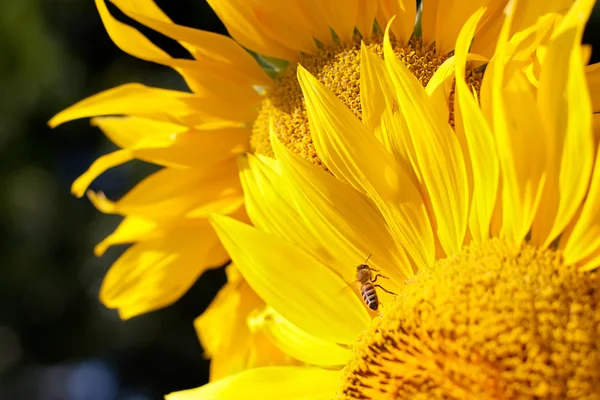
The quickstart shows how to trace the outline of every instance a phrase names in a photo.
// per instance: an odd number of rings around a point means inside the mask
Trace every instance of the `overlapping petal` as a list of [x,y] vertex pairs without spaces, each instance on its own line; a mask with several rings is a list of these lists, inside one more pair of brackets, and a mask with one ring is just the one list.
[[239,200],[242,196],[241,187],[235,174],[236,166],[235,159],[207,170],[164,168],[146,178],[133,188],[118,201],[112,201],[92,193],[90,197],[98,209],[106,213],[137,216],[162,221],[184,216],[198,207],[212,207],[211,212],[223,212],[233,204],[239,206]]
[[211,358],[210,371],[210,380],[214,381],[253,368],[277,365],[299,365],[297,361],[281,350],[262,332],[254,332],[249,329],[248,318],[255,312],[265,308],[264,300],[259,298],[243,279],[234,265],[229,265],[226,270],[228,282],[219,292],[207,310],[193,322],[207,357]]
[[593,6],[594,1],[579,1],[571,9],[562,21],[546,51],[544,63],[541,72],[538,100],[541,112],[545,116],[544,120],[550,147],[549,162],[543,201],[540,206],[532,232],[532,239],[541,246],[547,246],[563,231],[577,210],[586,193],[593,166],[594,150],[594,142],[592,128],[592,109],[587,91],[581,53],[579,46],[583,33],[583,28]]
[[251,50],[260,54],[281,59],[290,60],[297,60],[300,55],[300,53],[280,44],[277,40],[271,37],[261,29],[261,25],[257,16],[254,12],[254,3],[244,0],[208,0],[208,2],[219,18],[225,25],[230,35],[239,43],[243,46]]
[[149,118],[130,116],[125,117],[96,117],[91,120],[91,124],[100,128],[106,136],[116,145],[124,149],[131,149],[141,147],[162,147],[167,146],[180,134],[190,129],[183,125],[170,122],[159,121]]
[[339,0],[319,1],[313,1],[317,11],[317,15],[322,15],[328,25],[344,43],[348,43],[352,41],[352,39],[358,16],[359,6],[360,0]]
[[74,181],[71,189],[72,193],[78,197],[82,197],[86,189],[93,181],[95,179],[104,172],[109,169],[122,164],[133,159],[134,157],[130,150],[123,149],[107,154],[96,159],[86,172],[85,172]]
[[592,109],[594,113],[600,112],[600,62],[592,65],[587,66],[585,71],[586,75],[587,86],[590,94],[590,98],[592,103]]
[[265,367],[246,371],[230,377],[198,388],[172,393],[166,396],[166,400],[236,400],[240,399],[283,400],[329,400],[334,396],[339,384],[341,372],[337,370],[328,370],[315,367]]
[[392,233],[416,264],[430,264],[434,257],[434,246],[433,235],[423,200],[418,190],[413,183],[410,177],[399,165],[374,136],[368,133],[366,129],[342,103],[317,80],[304,69],[299,67],[298,76],[305,98],[311,133],[315,147],[320,157],[337,178],[344,180],[358,190],[366,193],[374,202],[385,219]]
[[157,8],[152,0],[110,0],[115,4],[127,15],[133,19],[177,41],[186,47],[198,63],[191,69],[185,67],[185,71],[199,78],[202,74],[205,78],[202,83],[206,84],[218,77],[218,84],[222,85],[226,82],[237,84],[239,89],[244,85],[251,89],[251,85],[269,85],[271,81],[252,56],[231,38],[221,35],[175,24],[162,13],[158,14],[155,9]]
[[108,115],[124,115],[142,117],[164,122],[169,122],[193,128],[204,129],[213,129],[239,127],[255,117],[256,111],[249,107],[245,107],[237,109],[223,99],[209,98],[202,98],[189,93],[171,90],[152,88],[139,84],[125,84],[89,97],[64,110],[52,118],[49,122],[50,127],[54,127],[68,121],[81,118]]
[[[100,293],[101,300],[108,308],[118,308],[120,317],[125,319],[169,305],[181,297],[208,266],[218,267],[228,260],[210,226],[206,221],[192,226],[172,230],[162,237],[146,240],[133,245],[112,265],[103,282]],[[206,237],[212,237],[211,241]]]
[[150,239],[156,239],[165,235],[165,231],[159,227],[159,222],[147,218],[132,216],[130,216],[123,219],[119,225],[114,231],[95,246],[94,251],[96,256],[100,256],[104,254],[108,248],[114,245],[125,244],[130,244],[138,241],[142,241]]
[[[570,264],[574,264],[586,260],[584,268],[589,269],[597,268],[600,264],[600,256],[598,253],[600,249],[600,207],[598,206],[600,203],[600,147],[597,148],[594,170],[586,200],[579,217],[566,243],[564,250],[565,263]],[[591,256],[591,259],[585,260]]]
[[415,152],[417,167],[432,207],[431,214],[434,218],[438,238],[447,255],[456,254],[462,245],[467,226],[468,208],[469,203],[467,178],[464,160],[458,139],[452,133],[450,125],[442,119],[438,118],[439,112],[436,111],[425,90],[417,79],[395,55],[391,46],[388,27],[384,41],[385,63],[394,87],[399,110],[407,125]]
[[488,238],[493,210],[496,202],[499,180],[499,166],[493,133],[480,110],[476,99],[472,96],[472,92],[465,82],[465,71],[468,48],[475,33],[475,26],[483,14],[480,10],[466,22],[464,27],[458,37],[456,45],[456,90],[462,123],[468,150],[473,183],[471,205],[469,217],[469,226],[471,235],[475,241],[483,241]]
[[374,23],[376,16],[378,6],[377,2],[369,0],[360,0],[358,3],[358,10],[356,23],[356,27],[359,32],[363,38],[367,38],[371,36],[374,28]]
[[[154,44],[138,31],[134,28],[119,21],[111,15],[106,5],[105,0],[95,0],[96,6],[108,34],[113,42],[124,51],[138,58],[163,64],[169,65],[173,60],[167,53]],[[151,8],[144,8],[145,10],[162,19],[166,19],[166,15],[158,10],[156,6]]]
[[[487,82],[490,86],[492,104],[487,106],[493,113],[493,128],[495,132],[497,148],[503,150],[498,152],[501,170],[502,184],[502,233],[511,243],[521,243],[530,229],[541,199],[546,178],[545,168],[548,161],[548,139],[545,135],[541,118],[537,110],[535,94],[523,73],[511,65],[508,52],[508,39],[514,12],[513,7],[509,7],[496,49],[496,53],[484,77],[483,91]],[[490,100],[482,96],[483,101]],[[535,152],[529,151],[535,147]]]
[[[253,9],[255,17],[260,22],[260,26],[263,32],[281,45],[295,50],[299,52],[310,53],[316,52],[317,46],[314,38],[327,42],[330,36],[328,28],[325,21],[320,16],[310,12],[310,8],[311,4],[309,2],[293,1],[283,2],[275,0],[263,0],[253,2]],[[287,18],[280,18],[285,14]]]
[[[474,12],[482,7],[486,6],[490,2],[487,0],[479,0],[466,2],[454,1],[445,1],[443,0],[438,3],[437,14],[435,29],[435,38],[436,50],[442,54],[450,52],[454,47],[456,40],[461,29],[467,20]],[[424,14],[427,13],[428,4],[424,1]],[[499,0],[494,3],[500,3]]]
[[[172,67],[181,73],[192,90],[200,94],[207,91],[219,89],[222,94],[237,95],[238,101],[257,101],[257,93],[252,90],[252,84],[263,84],[267,82],[266,74],[261,74],[257,63],[231,40],[217,35],[198,33],[194,35],[194,29],[176,26],[157,7],[146,0],[134,5],[129,1],[114,1],[126,14],[155,29],[171,36],[173,31],[191,41],[200,37],[205,39],[204,46],[200,47],[205,53],[209,53],[212,57],[202,57],[198,60],[177,59],[173,58],[149,40],[136,29],[119,21],[111,15],[105,4],[105,0],[96,0],[96,4],[105,27],[109,35],[115,44],[125,52],[143,60],[152,61]],[[196,48],[185,42],[181,43],[194,53],[202,55],[202,51],[196,52]],[[237,79],[229,81],[225,79],[228,75],[234,77],[236,69],[239,74]],[[237,69],[230,64],[237,61],[244,61]],[[247,71],[251,75],[244,80],[240,80]],[[217,72],[222,68],[223,76]],[[215,86],[218,81],[221,85]],[[218,51],[216,45],[220,45]]]
[[[301,329],[314,336],[336,343],[348,344],[353,342],[357,335],[369,321],[369,315],[359,299],[350,291],[341,291],[347,284],[320,262],[288,241],[227,217],[214,215],[211,220],[223,244],[245,278],[256,293],[285,318]],[[289,270],[292,265],[300,266],[298,270]]]
[[100,117],[93,120],[113,142],[125,148],[98,158],[87,171],[83,174],[73,183],[72,191],[76,196],[81,197],[91,182],[98,176],[108,169],[124,163],[135,158],[159,165],[178,168],[204,168],[208,170],[217,167],[222,163],[245,150],[247,146],[248,130],[243,128],[234,128],[211,131],[201,131],[191,130],[180,125],[155,121],[149,119],[136,117]]
[[349,185],[336,179],[321,169],[310,164],[287,149],[272,135],[272,143],[275,154],[281,164],[283,173],[291,191],[293,191],[293,200],[300,213],[301,222],[308,231],[308,236],[316,239],[318,243],[325,244],[328,250],[337,260],[338,270],[347,282],[355,281],[356,266],[370,254],[372,265],[381,270],[392,279],[390,290],[399,289],[399,283],[412,276],[413,272],[411,265],[403,250],[397,246],[387,228],[383,217],[364,196]]
[[391,81],[383,61],[379,56],[368,50],[363,43],[361,49],[361,89],[360,93],[362,110],[362,120],[368,130],[372,131],[409,176],[416,186],[419,180],[414,172],[415,154],[405,120],[397,115],[397,104]]
[[314,365],[324,367],[340,367],[346,364],[350,360],[352,353],[347,347],[331,342],[325,341],[302,330],[284,318],[269,306],[265,309],[256,313],[250,320],[250,325],[256,330],[260,332],[264,332],[283,352],[309,365]]
[[321,255],[325,258],[330,258],[324,245],[311,236],[301,220],[297,210],[290,201],[287,182],[280,178],[277,172],[267,164],[265,159],[250,154],[242,156],[238,160],[241,182],[244,189],[245,205],[249,216],[254,226],[267,232],[297,244],[304,249],[315,256]]
[[381,28],[387,25],[390,20],[395,18],[391,26],[391,29],[396,36],[397,39],[403,43],[407,43],[413,33],[417,16],[416,11],[416,4],[418,3],[408,0],[378,0],[378,22]]
[[[535,2],[521,1],[511,6],[513,17],[508,35],[509,39],[512,35],[521,33],[537,23],[539,19],[550,14],[563,15],[567,12],[573,3],[573,0],[552,0],[554,1]],[[497,43],[504,21],[504,17],[503,12],[510,2],[503,0],[488,1],[486,13],[482,19],[482,25],[475,36],[471,50],[473,52],[489,58],[495,53]]]

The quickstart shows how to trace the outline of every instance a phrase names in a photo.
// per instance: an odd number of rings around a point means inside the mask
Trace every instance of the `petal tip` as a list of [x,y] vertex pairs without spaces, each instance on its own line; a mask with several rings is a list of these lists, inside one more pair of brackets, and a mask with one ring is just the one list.
[[88,190],[86,193],[89,199],[96,208],[102,212],[109,214],[114,212],[115,208],[116,208],[115,203],[107,199],[105,195],[102,191],[96,192],[92,190]]
[[68,117],[65,117],[66,111],[70,109],[66,109],[61,111],[48,120],[47,125],[52,129],[53,129],[62,124],[70,120]]

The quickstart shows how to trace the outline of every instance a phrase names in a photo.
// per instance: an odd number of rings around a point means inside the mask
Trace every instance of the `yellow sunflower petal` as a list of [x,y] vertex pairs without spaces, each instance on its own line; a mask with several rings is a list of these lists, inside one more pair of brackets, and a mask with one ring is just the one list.
[[188,131],[188,127],[177,124],[145,118],[135,117],[96,117],[91,119],[90,123],[94,126],[98,126],[103,132],[113,143],[122,148],[133,148],[139,146],[142,142],[146,145],[160,145],[171,142],[172,136]]
[[414,29],[416,18],[416,2],[408,0],[379,0],[379,8],[378,13],[379,17],[378,22],[381,27],[385,26],[393,17],[394,19],[391,25],[391,31],[395,34],[396,39],[406,44],[410,39]]
[[[254,11],[256,18],[259,22],[262,31],[271,38],[284,46],[299,52],[313,53],[317,50],[316,43],[312,37],[313,27],[311,20],[311,16],[307,14],[303,6],[302,2],[294,1],[281,2],[277,0],[254,2]],[[320,18],[316,14],[315,19]]]
[[212,76],[220,76],[224,82],[234,82],[241,85],[267,85],[272,82],[253,57],[232,39],[226,36],[183,26],[175,24],[168,19],[162,18],[144,7],[155,4],[150,0],[135,1],[129,0],[110,0],[115,4],[127,15],[133,19],[185,45],[198,62],[197,69],[204,74]]
[[454,47],[456,40],[461,29],[468,18],[477,10],[487,5],[488,0],[478,0],[469,2],[451,1],[442,1],[438,6],[438,15],[436,23],[435,40],[436,51],[441,54],[445,54],[451,51]]
[[574,0],[548,0],[550,1],[520,2],[516,2],[515,6],[513,22],[511,25],[511,33],[518,32],[526,28],[535,24],[540,16],[551,13],[566,14],[574,3]]
[[486,10],[476,30],[476,33],[471,48],[471,52],[482,56],[486,58],[492,58],[498,35],[502,25],[503,17],[503,10],[508,0],[488,0],[486,3]]
[[134,158],[130,150],[119,150],[102,156],[95,160],[88,170],[78,177],[73,183],[71,187],[71,192],[78,197],[82,197],[89,185],[100,175],[107,170],[111,168],[122,164]]
[[[543,124],[537,109],[533,90],[523,73],[507,64],[508,38],[514,12],[514,2],[506,10],[506,17],[496,49],[496,54],[484,78],[491,79],[491,96],[493,107],[493,123],[502,175],[502,226],[503,234],[510,242],[521,243],[529,231],[539,204],[545,181],[545,170],[547,163],[547,141]],[[510,70],[511,74],[505,77],[505,72]]]
[[289,198],[285,193],[289,184],[278,176],[276,172],[262,160],[251,154],[238,157],[239,172],[245,199],[245,206],[253,225],[264,231],[285,239],[299,246],[317,258],[319,254],[324,256],[329,254],[324,243],[319,243],[318,239],[310,234],[302,222],[296,209],[292,205]]
[[249,322],[251,327],[265,333],[281,350],[295,358],[307,364],[312,365],[328,367],[335,366],[342,366],[346,364],[352,356],[352,352],[346,347],[341,346],[335,343],[326,341],[305,332],[284,318],[269,306],[266,309],[256,313],[251,317]]
[[358,3],[358,11],[357,16],[356,27],[363,37],[364,38],[369,38],[372,34],[378,5],[376,1],[368,0],[360,0]]
[[[136,29],[119,21],[111,15],[106,5],[105,0],[96,0],[96,4],[100,15],[107,32],[115,44],[122,50],[131,55],[141,59],[154,62],[172,67],[180,72],[190,86],[198,88],[203,86],[195,82],[200,75],[196,72],[201,64],[194,60],[180,59],[173,58],[167,53],[155,45]],[[119,5],[124,7],[125,11],[129,11],[133,8],[143,12],[145,11],[164,21],[168,20],[164,14],[156,11],[156,7],[151,8],[147,5],[130,6],[130,1],[119,2]],[[240,89],[241,97],[245,99],[243,95],[244,91]],[[211,81],[204,79],[204,83]]]
[[567,264],[574,264],[584,259],[600,249],[600,207],[597,206],[600,204],[600,147],[598,147],[596,154],[595,165],[588,193],[581,213],[564,249],[564,262]]
[[109,36],[117,46],[127,53],[144,60],[157,62],[167,64],[172,58],[165,52],[155,45],[136,29],[118,21],[111,15],[105,3],[105,0],[95,0],[98,11]]
[[[241,282],[240,279],[232,281],[228,278],[228,282],[221,288],[204,313],[194,320],[194,325],[203,348],[206,357],[211,358],[227,347],[234,334],[240,335],[247,332],[239,332],[247,329],[246,321],[247,315],[243,312],[240,319],[238,313],[238,309],[243,306],[250,312],[255,309],[264,308],[264,302],[248,287]],[[225,268],[228,272],[234,266],[231,264]],[[227,373],[218,377],[221,378],[231,374]],[[244,369],[241,369],[234,372],[238,372]]]
[[318,0],[314,2],[315,6],[319,13],[333,30],[343,43],[351,43],[358,16],[359,4],[358,6],[359,0],[336,0],[320,1]]
[[256,117],[256,111],[249,105],[232,103],[230,99],[222,98],[215,96],[201,97],[188,93],[172,90],[153,88],[138,84],[126,84],[105,91],[89,97],[64,110],[55,116],[49,121],[49,125],[53,127],[71,120],[88,117],[106,115],[123,115],[136,116],[183,125],[200,129],[216,129],[228,127],[238,127]]
[[187,103],[182,99],[189,99],[192,95],[182,92],[148,87],[140,84],[126,84],[102,92],[89,97],[60,112],[49,121],[49,125],[53,128],[63,123],[76,119],[100,115],[123,114],[145,116],[151,113],[153,117],[160,114],[166,110],[175,117],[169,117],[172,123],[176,116],[188,115],[194,112],[191,104]]
[[[268,87],[268,84],[263,85],[251,84],[242,84],[237,82],[220,72],[220,66],[215,66],[214,70],[210,71],[199,66],[194,66],[190,68],[175,68],[184,78],[188,86],[193,93],[205,99],[213,99],[218,108],[229,106],[238,109],[233,114],[239,113],[242,109],[247,110],[252,110],[259,107],[262,97],[256,87]],[[202,66],[208,66],[204,61],[197,62]],[[209,110],[214,107],[208,107]]]
[[363,44],[361,48],[361,88],[360,93],[363,117],[362,119],[368,130],[373,131],[383,144],[409,176],[414,184],[418,185],[420,178],[415,173],[415,162],[414,147],[411,141],[406,121],[398,115],[395,95],[392,91],[393,86],[388,74],[383,60],[377,55],[371,51]]
[[210,369],[210,382],[244,371],[251,368],[275,365],[297,365],[299,362],[283,352],[262,332],[250,332],[247,321],[251,314],[264,308],[265,304],[241,277],[232,278],[236,267],[231,263],[227,268],[228,282],[219,292],[206,311],[193,322],[207,357],[211,358]]
[[153,0],[110,0],[113,4],[117,5],[120,9],[129,9],[138,13],[160,21],[167,22],[172,22],[170,18],[159,8]]
[[594,146],[591,105],[588,97],[584,71],[581,61],[581,53],[579,45],[585,24],[595,1],[578,1],[564,19],[548,47],[541,72],[538,100],[542,114],[547,116],[544,120],[547,129],[546,136],[552,141],[549,170],[543,196],[545,200],[540,205],[532,231],[532,240],[539,245],[546,247],[563,231],[577,210],[586,193],[593,166]]
[[[102,197],[94,196],[89,197],[99,209],[106,213],[117,213],[123,215],[131,215],[156,220],[167,220],[184,215],[200,205],[216,204],[226,207],[231,202],[237,202],[238,198],[242,196],[240,185],[236,175],[236,168],[235,159],[207,170],[165,168],[147,177],[116,202],[110,201]],[[213,212],[220,211],[213,208]]]
[[168,400],[237,400],[241,399],[254,400],[328,400],[333,398],[339,385],[341,371],[334,371],[313,367],[265,367],[246,371],[219,381],[194,389],[171,393],[164,398]]
[[292,61],[299,58],[300,53],[281,45],[279,42],[268,35],[261,29],[261,25],[254,12],[252,3],[245,0],[207,0],[208,2],[219,18],[225,25],[230,35],[239,43],[243,46],[259,54]]
[[466,23],[457,40],[455,53],[456,57],[456,93],[460,107],[460,114],[462,119],[471,162],[474,183],[469,221],[470,232],[475,241],[482,241],[488,239],[492,214],[495,206],[499,180],[499,166],[493,134],[484,117],[477,102],[473,96],[465,81],[465,68],[468,57],[467,53],[478,22],[482,16],[484,10],[478,10]]
[[580,268],[581,271],[591,271],[596,269],[600,267],[600,249],[593,254],[585,260],[584,261]]
[[[221,76],[218,72],[220,66],[227,73],[227,65],[215,66],[216,61],[175,59],[155,45],[136,29],[119,21],[112,16],[106,7],[105,0],[96,0],[97,7],[107,32],[115,44],[125,52],[141,59],[155,62],[173,67],[182,74],[189,86],[195,91],[203,93],[219,90],[222,96],[228,96],[231,101],[236,101],[241,108],[246,104],[258,103],[259,99],[258,94],[247,81],[246,85],[232,84],[234,78]],[[159,19],[150,18],[145,21],[155,28],[163,28],[167,24],[167,30],[172,30],[175,25],[169,22],[165,15],[159,16],[156,11],[142,5],[132,6],[130,1],[116,1],[118,5],[122,7],[124,12],[134,18],[139,17],[143,19],[145,17],[136,11],[150,11],[150,15],[158,16]],[[240,73],[245,65],[255,65],[255,71],[259,71],[257,63],[246,58],[244,63],[240,64]],[[240,108],[230,104],[231,109]],[[212,109],[210,102],[207,109]],[[265,82],[265,76],[260,80]],[[222,108],[227,109],[223,103]],[[188,32],[194,29],[188,28]]]
[[417,265],[428,265],[434,260],[434,240],[426,209],[418,189],[412,182],[410,177],[379,142],[337,97],[328,90],[303,67],[298,66],[298,77],[305,99],[312,139],[319,156],[337,178],[345,180],[358,190],[367,193],[377,206],[384,217],[392,233]]
[[383,60],[379,56],[368,50],[367,46],[362,42],[361,47],[360,84],[360,97],[362,112],[362,120],[368,130],[372,131],[381,124],[381,120],[382,114],[387,107],[391,107],[392,103],[392,93],[390,89],[391,85]]
[[[305,331],[324,340],[345,344],[352,343],[370,320],[369,315],[359,299],[349,290],[340,292],[346,285],[344,281],[321,263],[299,248],[285,240],[224,216],[212,215],[211,220],[223,244],[249,284],[264,300],[288,320]],[[290,270],[291,263],[301,266],[297,271]]]
[[[450,111],[449,102],[451,96],[455,75],[454,77],[457,61],[454,55],[445,60],[442,64],[436,71],[429,81],[425,89],[430,98],[431,101],[436,103],[435,109],[440,111],[440,118],[445,118]],[[490,62],[488,59],[479,55],[468,53],[466,56],[466,61],[474,61],[484,63]]]
[[[311,0],[297,0],[282,2],[278,0],[261,0],[263,1],[253,3],[256,17],[260,24],[262,30],[272,38],[281,44],[299,51],[305,46],[310,54],[317,49],[314,38],[325,44],[333,43],[330,28],[323,15],[321,15],[315,3]],[[287,43],[298,43],[292,46]],[[299,37],[293,37],[293,32]],[[285,18],[281,17],[285,14]]]
[[425,89],[427,94],[429,95],[430,101],[436,103],[434,110],[440,112],[439,118],[445,118],[449,112],[449,102],[453,88],[455,71],[457,61],[455,57],[451,56],[442,63],[428,82]]
[[163,166],[180,167],[203,167],[221,162],[233,157],[246,150],[249,133],[248,128],[232,128],[216,130],[199,131],[183,126],[145,118],[131,117],[96,117],[91,122],[102,129],[106,136],[118,145],[129,149],[135,158]]
[[341,275],[348,282],[355,281],[356,266],[370,254],[374,254],[371,260],[373,266],[391,278],[394,288],[389,289],[393,291],[399,287],[398,283],[413,275],[413,271],[404,251],[396,246],[383,218],[361,194],[345,183],[340,181],[321,169],[310,164],[294,154],[272,136],[271,142],[275,155],[282,165],[282,169],[293,191],[293,198],[299,210],[302,221],[316,240],[324,245],[339,261]]
[[189,219],[204,219],[213,213],[219,213],[229,215],[236,215],[237,220],[249,221],[244,208],[244,199],[239,187],[239,180],[233,175],[229,180],[229,186],[220,186],[223,179],[216,178],[217,184],[213,189],[209,186],[205,194],[199,198],[202,201],[184,215]]
[[132,151],[135,157],[142,160],[164,166],[179,167],[191,167],[195,168],[206,167],[226,161],[247,150],[249,131],[245,128],[231,128],[222,130],[208,131],[189,131],[176,136],[169,145],[164,147],[142,146]]
[[586,76],[587,84],[592,104],[592,108],[594,113],[600,112],[600,62],[595,64],[586,66]]
[[[478,47],[473,47],[472,52],[488,58],[493,55],[493,51],[502,20],[502,11],[508,0],[490,0],[465,3],[451,0],[437,0],[422,3],[422,12],[421,19],[423,42],[428,45],[436,42],[437,51],[442,53],[447,52],[453,48],[455,39],[464,21],[477,9],[486,6],[486,11],[476,31],[475,43],[479,43]],[[495,22],[500,21],[500,26]],[[440,45],[435,41],[440,41]]]
[[437,10],[441,5],[439,4],[445,0],[431,0],[425,3],[421,3],[421,21],[422,29],[421,27],[423,43],[430,44],[434,43],[436,35],[436,29],[438,14]]
[[417,79],[399,59],[394,55],[389,36],[389,25],[384,40],[384,51],[387,69],[396,91],[396,100],[410,132],[420,175],[429,195],[434,216],[436,220],[438,238],[447,255],[455,254],[462,246],[467,226],[469,200],[467,176],[462,151],[458,141],[446,119],[439,119],[439,113],[432,105],[425,90]]
[[[573,4],[573,0],[553,0],[549,1],[533,1],[535,2],[523,1],[517,2],[515,9],[513,12],[514,16],[510,35],[520,32],[536,24],[541,16],[543,18],[552,13],[559,15],[565,14]],[[498,37],[500,33],[504,20],[503,10],[508,1],[506,0],[495,0],[488,2],[488,9],[483,19],[484,23],[482,27],[476,34],[471,51],[489,58],[494,55]]]
[[112,233],[95,246],[94,253],[97,257],[103,255],[107,249],[111,246],[119,244],[124,244],[151,239],[155,239],[164,235],[164,231],[158,229],[158,222],[138,217],[126,217]]
[[134,244],[112,265],[104,279],[100,292],[100,299],[108,308],[117,308],[122,319],[126,319],[170,305],[183,295],[209,265],[217,267],[227,260],[210,257],[212,248],[219,244],[210,225],[203,223],[191,229],[170,232],[167,236]]
[[595,143],[599,143],[600,141],[600,113],[596,113],[592,115],[593,127],[595,142]]

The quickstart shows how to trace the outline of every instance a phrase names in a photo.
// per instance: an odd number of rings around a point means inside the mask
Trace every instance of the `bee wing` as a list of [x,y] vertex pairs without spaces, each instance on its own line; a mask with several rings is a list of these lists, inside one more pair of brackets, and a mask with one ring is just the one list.
[[348,284],[338,292],[338,295],[342,293],[342,292],[350,287],[355,284],[358,283],[358,280],[353,281],[352,283]]

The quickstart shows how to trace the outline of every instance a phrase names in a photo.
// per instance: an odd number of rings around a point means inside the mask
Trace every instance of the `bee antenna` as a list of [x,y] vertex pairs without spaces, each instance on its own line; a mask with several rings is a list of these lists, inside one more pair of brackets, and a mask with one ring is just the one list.
[[364,264],[366,264],[370,258],[371,258],[372,254],[370,254],[365,261]]

